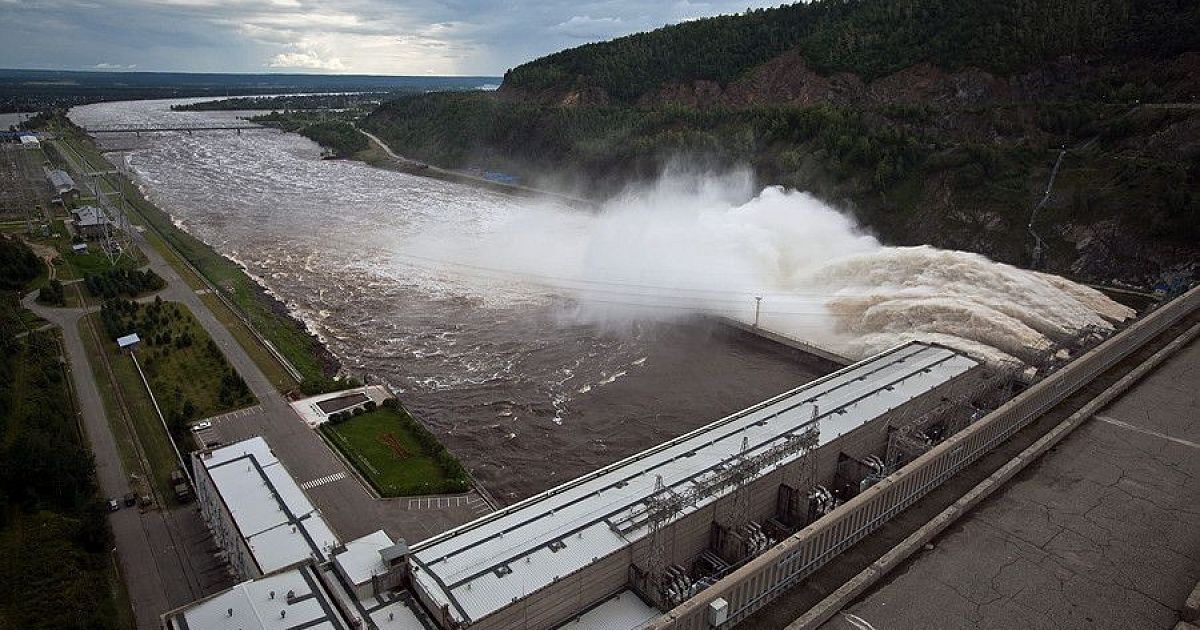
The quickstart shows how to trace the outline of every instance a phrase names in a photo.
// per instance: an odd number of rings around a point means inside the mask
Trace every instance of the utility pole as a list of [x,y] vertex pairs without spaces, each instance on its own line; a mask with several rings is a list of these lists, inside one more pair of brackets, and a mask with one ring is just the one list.
[[762,296],[755,296],[756,303],[755,308],[754,326],[756,329],[759,325],[760,310],[762,298]]

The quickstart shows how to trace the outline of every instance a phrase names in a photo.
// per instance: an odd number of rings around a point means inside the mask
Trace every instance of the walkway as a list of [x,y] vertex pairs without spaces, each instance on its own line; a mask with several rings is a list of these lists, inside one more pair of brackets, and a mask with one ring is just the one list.
[[1172,628],[1178,619],[1178,611],[1200,577],[1200,395],[1200,341],[1194,341],[1077,430],[953,528],[840,615],[821,626],[825,630],[913,630],[1007,628],[1038,630]]

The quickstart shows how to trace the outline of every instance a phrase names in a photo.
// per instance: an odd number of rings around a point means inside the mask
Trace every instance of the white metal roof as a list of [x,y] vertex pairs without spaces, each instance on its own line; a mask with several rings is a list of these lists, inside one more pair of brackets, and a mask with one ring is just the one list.
[[379,552],[395,544],[382,529],[360,538],[346,543],[345,550],[334,555],[334,561],[353,585],[360,585],[370,581],[372,576],[385,574],[388,569]]
[[321,515],[272,452],[262,437],[255,438],[203,453],[200,458],[262,572],[268,573],[311,557],[322,562],[328,558],[330,551],[339,541]]
[[[824,444],[974,368],[979,363],[951,349],[913,341],[870,358],[665,443],[416,545],[412,552],[414,586],[427,594],[437,607],[447,603],[457,620],[468,623],[486,616],[604,556],[617,551],[647,534],[644,526],[620,533],[609,523],[619,523],[653,493],[657,476],[676,491],[684,491],[715,469],[785,442],[791,435],[812,427],[814,406],[818,409],[819,444]],[[683,515],[716,499],[721,493],[684,510]],[[748,450],[742,452],[743,439],[748,440]],[[780,466],[796,456],[782,458]]]
[[378,630],[428,630],[429,626],[421,621],[416,612],[416,603],[407,598],[393,600],[381,606],[369,610],[368,615]]
[[117,343],[120,348],[124,348],[136,344],[140,341],[139,336],[135,333],[117,337]]
[[[221,593],[194,603],[166,615],[170,630],[295,630],[300,628],[322,630],[345,630],[350,627],[332,604],[328,594],[309,563],[239,584]],[[293,594],[289,604],[288,592]]]
[[569,622],[559,627],[559,630],[629,630],[640,626],[660,614],[658,610],[647,604],[632,591],[626,590],[615,595]]

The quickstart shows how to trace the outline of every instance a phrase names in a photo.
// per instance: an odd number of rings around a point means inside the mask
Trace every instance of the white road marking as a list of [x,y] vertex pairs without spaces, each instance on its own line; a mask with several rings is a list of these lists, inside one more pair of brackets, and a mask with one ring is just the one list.
[[339,472],[305,482],[301,486],[302,490],[307,490],[338,481],[347,477],[346,472]]
[[1184,446],[1200,450],[1200,443],[1193,442],[1188,440],[1171,436],[1155,431],[1136,426],[1126,422],[1109,417],[1095,414],[1094,418],[1115,426],[1172,442]]
[[877,630],[874,626],[860,617],[851,613],[847,613],[843,612],[843,617],[852,625],[859,630]]
[[483,504],[486,512],[487,505],[482,499],[471,495],[467,496],[431,497],[410,498],[408,501],[408,510],[437,510],[458,507],[468,507],[478,511],[479,504]]

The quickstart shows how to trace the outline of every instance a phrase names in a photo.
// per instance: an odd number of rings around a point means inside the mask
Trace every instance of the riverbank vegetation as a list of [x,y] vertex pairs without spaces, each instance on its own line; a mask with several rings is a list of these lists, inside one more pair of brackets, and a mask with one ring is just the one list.
[[470,489],[470,481],[464,468],[429,431],[417,421],[393,398],[377,409],[369,402],[367,410],[359,409],[357,413],[342,412],[320,426],[321,433],[383,497],[461,493]]
[[250,121],[305,136],[333,153],[338,158],[348,158],[368,148],[369,140],[355,128],[354,123],[358,116],[345,112],[333,115],[313,112],[280,112],[274,111],[268,114],[252,117]]
[[239,97],[174,105],[170,106],[172,111],[234,111],[257,110],[279,111],[310,110],[342,110],[374,106],[386,98],[400,96],[402,92],[368,92],[364,93],[329,94],[312,94]]

